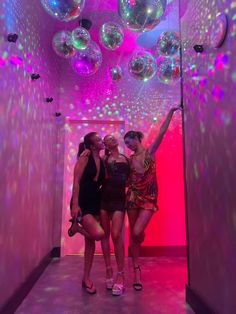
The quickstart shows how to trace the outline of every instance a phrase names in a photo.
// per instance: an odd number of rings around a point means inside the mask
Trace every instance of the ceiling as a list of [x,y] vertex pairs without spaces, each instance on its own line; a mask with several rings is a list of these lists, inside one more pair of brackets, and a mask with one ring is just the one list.
[[[155,44],[157,39],[162,32],[168,30],[179,30],[179,0],[167,0],[167,7],[164,15],[160,23],[151,31],[143,33],[137,33],[124,28],[124,41],[122,45],[122,52],[126,52],[132,51],[139,46],[148,49],[152,49]],[[86,18],[92,20],[92,26],[90,30],[91,37],[95,40],[98,38],[98,32],[100,28],[104,23],[109,22],[114,22],[118,23],[122,26],[122,22],[118,14],[118,0],[111,0],[107,1],[101,0],[94,1],[85,1],[85,6],[80,18]],[[77,19],[69,23],[63,23],[63,28],[66,29],[71,30],[79,24]],[[62,22],[58,22],[58,30],[62,28]],[[120,48],[117,52],[119,52]]]

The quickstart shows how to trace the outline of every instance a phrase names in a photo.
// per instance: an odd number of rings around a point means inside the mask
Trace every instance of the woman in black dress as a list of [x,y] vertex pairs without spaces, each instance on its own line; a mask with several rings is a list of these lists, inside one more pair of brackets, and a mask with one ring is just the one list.
[[100,214],[101,198],[101,185],[105,175],[105,170],[104,165],[99,155],[99,153],[104,147],[101,137],[95,132],[91,132],[84,137],[84,143],[80,144],[79,156],[85,148],[91,151],[89,156],[83,156],[79,157],[74,169],[73,192],[71,206],[71,215],[74,222],[78,216],[82,217],[81,221],[82,229],[74,223],[71,228],[74,233],[79,232],[85,235],[84,269],[84,274],[82,282],[82,287],[85,288],[88,293],[93,294],[97,292],[90,278],[90,274],[95,250],[95,240],[101,240],[104,236],[104,232],[98,220]]
[[[126,194],[125,192],[126,182],[129,175],[129,162],[126,156],[125,156],[119,152],[117,139],[112,135],[107,135],[104,139],[105,148],[110,153],[104,158],[104,162],[106,170],[106,178],[103,184],[102,191],[102,200],[100,218],[101,225],[105,233],[105,237],[101,241],[104,258],[106,266],[106,285],[107,289],[112,289],[112,295],[121,295],[124,290],[124,243],[122,233],[124,223]],[[113,273],[111,265],[109,240],[110,234],[111,234],[114,245],[115,254],[117,265],[117,275],[115,281],[113,281]]]

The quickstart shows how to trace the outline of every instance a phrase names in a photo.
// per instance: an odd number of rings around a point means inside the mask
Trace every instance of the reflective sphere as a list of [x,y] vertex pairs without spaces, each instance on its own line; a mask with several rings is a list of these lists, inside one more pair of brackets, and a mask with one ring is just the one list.
[[85,1],[86,0],[41,0],[41,3],[45,10],[52,16],[61,21],[70,21],[78,17],[83,9]]
[[102,45],[106,48],[110,50],[114,50],[118,48],[122,44],[124,36],[123,30],[122,29],[118,24],[112,23],[105,23],[107,24],[103,24],[100,30],[100,41]]
[[148,52],[137,52],[131,59],[129,63],[129,71],[132,76],[137,79],[140,80],[146,81],[150,79],[155,75],[157,68],[156,61],[152,54]]
[[75,55],[76,54],[76,50],[73,46],[72,44],[71,33],[68,31],[61,31],[57,33],[56,33],[53,38],[52,43],[53,48],[57,55],[64,58],[69,58]]
[[179,33],[175,32],[167,31],[161,34],[157,42],[157,50],[158,54],[169,56],[167,55],[175,55],[179,50],[180,44],[180,40]]
[[180,61],[179,57],[167,58],[162,57],[157,60],[157,75],[160,81],[164,83],[171,84],[173,84],[179,81],[180,79]]
[[100,66],[102,62],[102,56],[101,51],[99,47],[96,43],[91,41],[87,48],[83,50],[77,50],[77,52],[75,56],[71,59],[71,63],[73,68],[75,72],[81,76],[88,76],[93,74],[96,73]]
[[123,76],[123,72],[121,67],[119,66],[114,66],[110,68],[110,75],[113,81],[119,81]]
[[119,0],[118,11],[121,18],[124,23],[127,27],[133,31],[139,32],[143,32],[152,30],[160,21],[165,11],[167,0]]
[[85,49],[88,45],[90,41],[90,36],[89,32],[85,29],[81,27],[78,27],[72,31],[72,42],[73,46],[77,49]]

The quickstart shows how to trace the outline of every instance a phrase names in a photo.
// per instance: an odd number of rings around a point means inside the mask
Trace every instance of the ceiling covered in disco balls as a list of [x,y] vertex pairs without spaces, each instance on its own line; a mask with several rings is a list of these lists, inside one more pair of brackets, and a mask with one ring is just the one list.
[[[43,8],[55,21],[57,31],[52,39],[52,47],[56,55],[60,57],[62,65],[66,62],[72,73],[76,74],[78,80],[90,77],[94,79],[99,75],[104,77],[104,72],[108,73],[107,79],[118,85],[124,82],[140,81],[145,84],[149,81],[155,81],[155,85],[174,85],[180,81],[180,66],[179,49],[180,39],[178,31],[179,23],[179,6],[177,0],[112,0],[108,1],[100,0],[93,1],[79,0],[40,0]],[[80,26],[83,19],[90,21],[91,25],[86,29]]]

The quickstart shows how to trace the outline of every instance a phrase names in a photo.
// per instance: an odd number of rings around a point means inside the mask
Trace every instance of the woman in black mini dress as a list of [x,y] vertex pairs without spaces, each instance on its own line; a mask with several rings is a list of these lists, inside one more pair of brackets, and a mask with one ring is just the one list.
[[[85,237],[84,268],[84,274],[82,282],[82,286],[88,293],[93,294],[97,292],[90,278],[90,274],[95,250],[95,240],[101,240],[104,236],[104,232],[98,220],[99,219],[101,203],[101,185],[105,176],[105,168],[103,162],[98,154],[104,147],[101,137],[95,132],[91,132],[84,137],[84,143],[80,143],[80,148],[78,160],[75,166],[74,170],[73,191],[71,205],[71,214],[73,221],[72,227],[70,229],[72,235],[78,232],[82,233]],[[89,156],[81,156],[81,154],[84,149],[88,149],[90,152]],[[78,216],[82,217],[81,221],[82,231],[76,222]]]
[[[101,225],[105,233],[105,237],[101,240],[104,258],[106,266],[106,285],[107,289],[112,289],[112,295],[121,295],[124,290],[124,242],[122,233],[124,222],[125,211],[126,191],[125,193],[126,184],[129,174],[129,163],[128,158],[119,152],[117,139],[112,135],[107,135],[104,139],[105,148],[108,153],[104,158],[104,162],[106,170],[106,178],[102,187],[102,198],[100,218]],[[111,265],[109,239],[111,233],[114,246],[115,254],[117,265],[117,275],[115,281],[113,281],[113,273]]]

